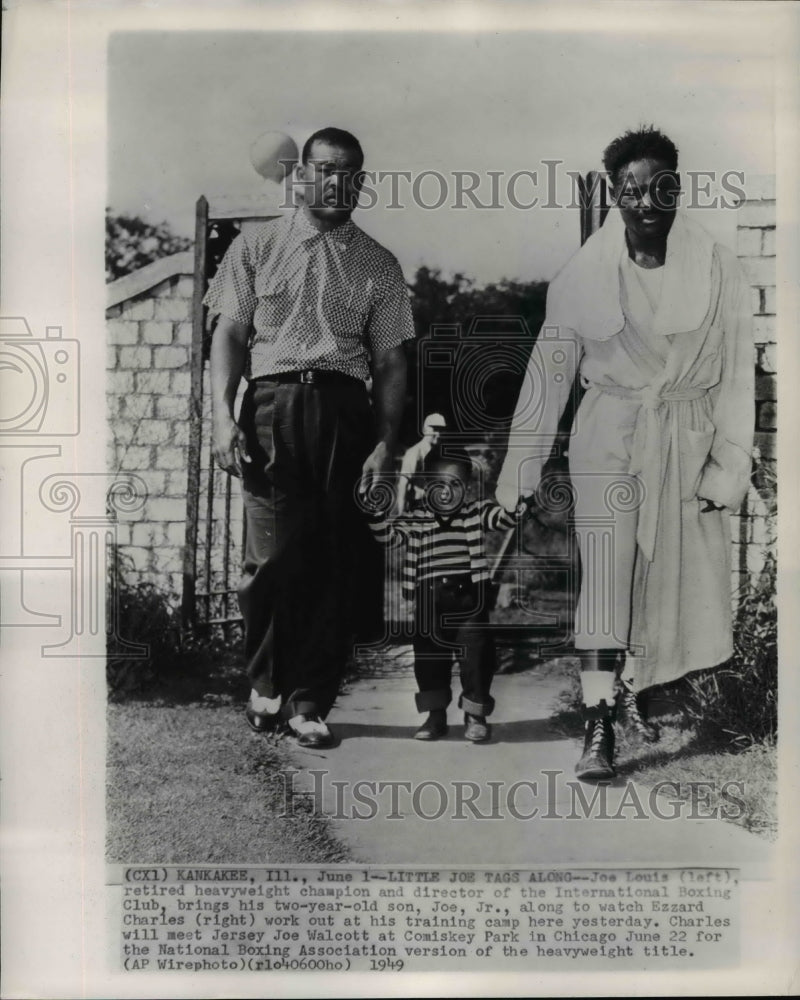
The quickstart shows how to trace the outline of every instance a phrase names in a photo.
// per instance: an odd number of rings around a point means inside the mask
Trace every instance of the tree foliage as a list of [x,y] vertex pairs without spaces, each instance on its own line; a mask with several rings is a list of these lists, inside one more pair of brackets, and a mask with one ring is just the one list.
[[479,443],[504,435],[518,394],[530,352],[544,318],[547,283],[543,281],[520,282],[507,279],[481,286],[460,272],[447,279],[440,271],[423,266],[418,269],[410,288],[417,337],[409,349],[409,395],[403,437],[407,442],[417,437],[421,415],[438,411],[446,417],[449,426]]
[[189,249],[192,245],[191,239],[174,234],[166,221],[155,226],[136,216],[115,213],[107,207],[105,219],[105,259],[106,281],[113,281],[163,257]]

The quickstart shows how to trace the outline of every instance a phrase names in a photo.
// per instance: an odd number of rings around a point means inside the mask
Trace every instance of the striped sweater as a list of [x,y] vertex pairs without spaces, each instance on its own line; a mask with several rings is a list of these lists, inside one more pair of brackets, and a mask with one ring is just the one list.
[[402,574],[402,592],[405,597],[412,598],[417,583],[429,578],[470,573],[474,582],[489,580],[490,576],[483,535],[484,530],[509,529],[517,524],[518,516],[508,512],[501,506],[489,500],[466,502],[449,521],[440,522],[432,512],[424,510],[414,511],[391,521],[383,517],[375,516],[370,519],[370,526],[377,540],[392,550],[407,545]]

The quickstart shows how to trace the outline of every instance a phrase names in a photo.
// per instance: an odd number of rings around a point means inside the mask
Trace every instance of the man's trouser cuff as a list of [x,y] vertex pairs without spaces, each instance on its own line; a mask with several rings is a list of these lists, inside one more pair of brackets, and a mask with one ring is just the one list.
[[469,714],[474,716],[487,717],[493,712],[495,706],[495,702],[493,698],[489,697],[484,701],[475,701],[466,697],[462,694],[459,699],[458,705],[460,709]]
[[446,709],[449,705],[452,699],[452,695],[450,690],[434,690],[432,691],[423,691],[415,694],[415,699],[417,710],[421,712]]
[[287,701],[282,711],[282,715],[287,721],[299,715],[303,715],[307,717],[323,716],[315,702],[305,700]]

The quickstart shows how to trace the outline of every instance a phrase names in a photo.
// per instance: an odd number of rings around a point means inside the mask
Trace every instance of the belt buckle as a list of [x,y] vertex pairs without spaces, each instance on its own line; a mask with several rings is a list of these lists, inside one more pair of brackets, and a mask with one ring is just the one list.
[[299,375],[299,379],[302,384],[313,384],[316,380],[316,373],[312,370],[302,370]]

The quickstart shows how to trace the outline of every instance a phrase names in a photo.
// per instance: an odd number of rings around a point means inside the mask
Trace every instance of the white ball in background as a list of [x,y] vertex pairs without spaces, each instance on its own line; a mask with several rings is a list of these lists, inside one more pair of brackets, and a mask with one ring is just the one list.
[[284,133],[277,131],[269,131],[258,137],[250,148],[250,158],[252,166],[264,179],[282,183],[299,159],[299,153],[298,146],[292,138]]

